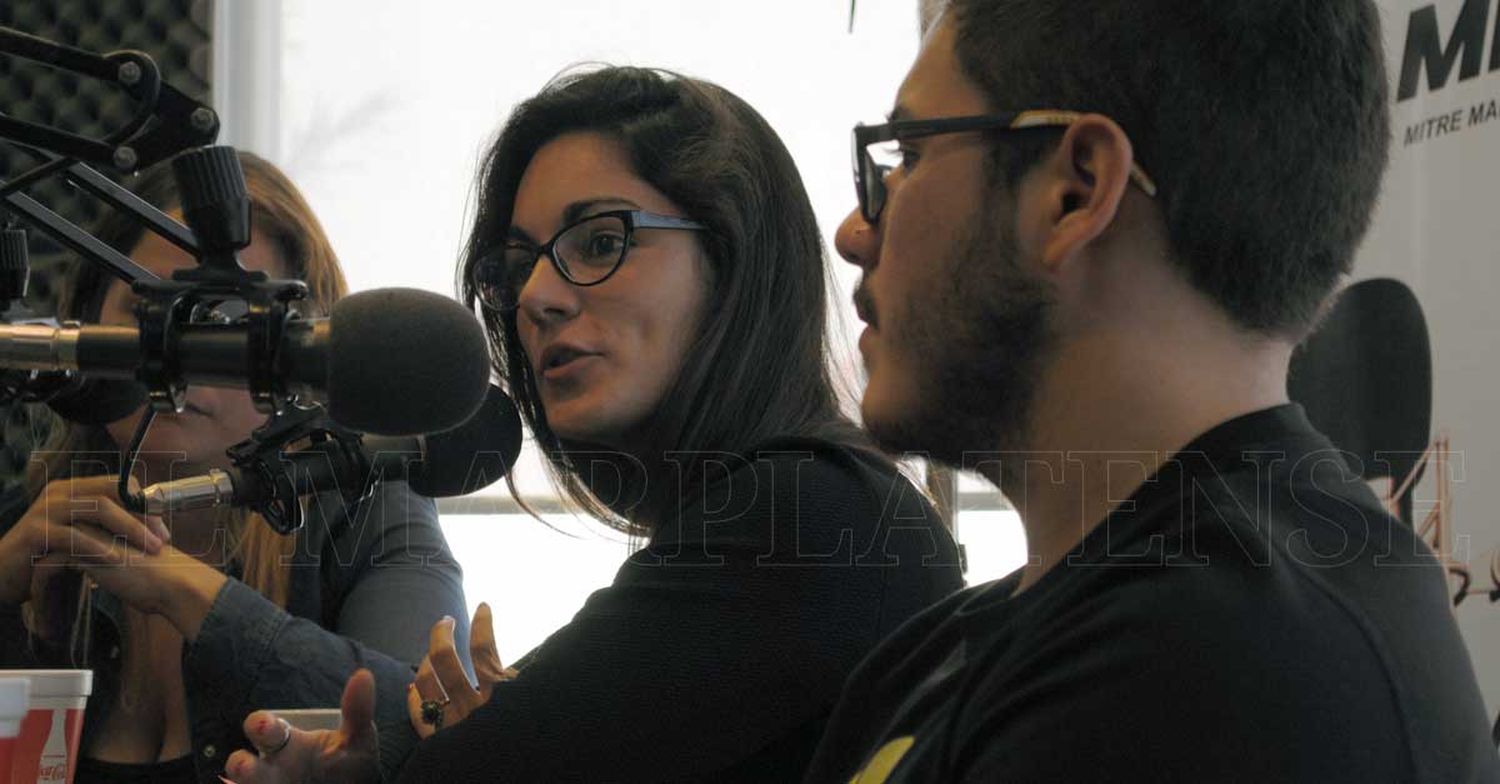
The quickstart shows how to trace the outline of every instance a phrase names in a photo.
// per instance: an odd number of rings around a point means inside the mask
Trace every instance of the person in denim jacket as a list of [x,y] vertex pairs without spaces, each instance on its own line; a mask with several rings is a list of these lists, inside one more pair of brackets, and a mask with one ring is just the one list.
[[[460,570],[443,539],[432,500],[414,496],[403,482],[385,483],[364,503],[347,509],[336,491],[307,500],[307,525],[294,536],[280,536],[253,514],[238,510],[181,511],[161,519],[127,513],[116,495],[120,448],[129,442],[144,411],[102,427],[58,423],[51,441],[30,461],[27,496],[11,500],[0,526],[0,667],[80,667],[95,670],[81,746],[78,781],[216,782],[231,751],[248,746],[239,724],[248,711],[269,705],[291,708],[334,708],[345,681],[358,667],[374,670],[392,687],[376,701],[382,749],[395,758],[417,741],[406,717],[402,685],[424,653],[424,630],[447,615],[465,617]],[[315,215],[287,177],[266,161],[241,153],[254,218],[252,242],[239,256],[245,268],[306,281],[311,296],[298,305],[306,316],[324,315],[347,288],[342,273]],[[225,448],[246,437],[262,420],[244,391],[192,388],[182,412],[155,416],[134,475],[143,483],[199,474],[226,466]],[[134,326],[130,288],[88,264],[77,270],[58,313],[84,321]],[[120,216],[111,216],[97,229],[99,237],[162,278],[194,263],[189,255]],[[168,166],[145,174],[137,188],[144,198],[172,212],[176,199]]]

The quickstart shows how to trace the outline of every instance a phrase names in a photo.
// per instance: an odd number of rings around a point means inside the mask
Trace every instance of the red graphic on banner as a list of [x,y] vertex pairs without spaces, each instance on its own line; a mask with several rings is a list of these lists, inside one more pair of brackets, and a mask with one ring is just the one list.
[[[1414,486],[1426,469],[1431,470],[1435,494],[1433,506],[1420,521],[1412,521],[1417,533],[1435,553],[1449,578],[1454,607],[1470,596],[1488,596],[1492,602],[1500,600],[1500,548],[1493,549],[1480,559],[1488,562],[1479,568],[1465,561],[1468,552],[1455,553],[1452,514],[1452,478],[1448,458],[1452,453],[1448,436],[1442,434],[1429,446],[1399,485],[1391,477],[1388,491],[1380,495],[1391,514],[1401,519],[1400,500],[1413,492]],[[1476,574],[1487,578],[1488,585],[1475,586]]]

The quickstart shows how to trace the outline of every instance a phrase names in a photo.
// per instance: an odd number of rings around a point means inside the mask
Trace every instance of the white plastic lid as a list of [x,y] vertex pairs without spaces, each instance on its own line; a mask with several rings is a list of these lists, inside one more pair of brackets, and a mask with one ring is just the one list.
[[0,679],[23,678],[29,681],[30,700],[69,697],[86,697],[91,694],[92,684],[92,670],[0,670]]
[[0,677],[0,723],[18,720],[24,717],[28,711],[30,681],[24,678],[16,677]]

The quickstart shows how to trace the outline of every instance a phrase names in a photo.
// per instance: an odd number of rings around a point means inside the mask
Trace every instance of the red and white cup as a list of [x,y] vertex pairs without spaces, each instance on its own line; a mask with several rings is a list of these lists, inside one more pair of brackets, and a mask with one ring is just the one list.
[[56,783],[73,784],[85,707],[92,688],[92,670],[0,670],[0,679],[23,678],[28,681],[29,707],[21,723],[9,771],[9,784]]
[[29,680],[21,677],[0,677],[0,784],[8,784],[12,779],[11,774],[15,749],[17,745],[22,722],[28,712],[29,700]]

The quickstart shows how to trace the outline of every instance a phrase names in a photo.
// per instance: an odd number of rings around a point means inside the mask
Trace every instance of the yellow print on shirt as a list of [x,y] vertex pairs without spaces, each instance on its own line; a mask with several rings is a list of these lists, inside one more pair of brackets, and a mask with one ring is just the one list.
[[899,763],[914,744],[916,738],[909,736],[890,741],[872,756],[864,768],[850,780],[850,784],[884,784]]

